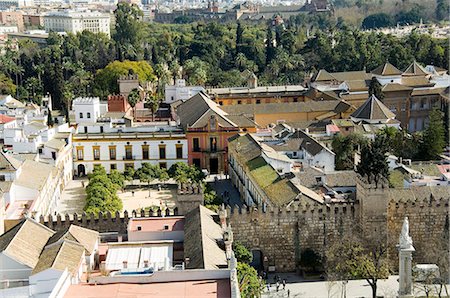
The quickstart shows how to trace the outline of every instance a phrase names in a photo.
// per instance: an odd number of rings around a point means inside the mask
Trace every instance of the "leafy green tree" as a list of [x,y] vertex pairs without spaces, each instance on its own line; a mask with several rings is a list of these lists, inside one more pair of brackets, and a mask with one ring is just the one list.
[[132,167],[126,167],[124,172],[124,176],[126,181],[133,181],[133,180],[135,176],[135,169]]
[[369,96],[373,95],[380,100],[384,99],[384,95],[382,91],[382,87],[380,83],[378,82],[377,78],[373,77],[370,82],[368,93],[369,91]]
[[98,70],[95,76],[94,85],[94,93],[99,96],[105,98],[110,94],[117,94],[119,91],[117,81],[119,77],[127,75],[131,73],[138,76],[138,78],[141,83],[154,81],[156,78],[154,74],[153,69],[146,61],[138,61],[138,62],[126,60],[122,62],[118,60],[108,64],[105,68]]
[[253,256],[252,254],[244,245],[237,241],[234,241],[233,244],[233,251],[238,262],[249,264],[252,262]]
[[118,187],[119,189],[123,189],[124,187],[125,178],[124,175],[117,170],[111,170],[110,174],[108,176],[112,183]]
[[252,267],[245,263],[238,262],[237,267],[237,273],[239,284],[239,289],[242,297],[246,298],[261,297],[261,291],[263,287],[262,280],[258,276],[256,270]]
[[169,176],[179,182],[184,183],[190,182],[193,183],[198,183],[202,181],[205,177],[203,173],[198,168],[193,165],[190,166],[185,163],[181,162],[177,162],[170,167],[168,171]]
[[16,92],[16,86],[11,79],[4,74],[2,73],[0,73],[0,94],[15,94]]
[[389,274],[389,263],[387,257],[387,251],[386,238],[384,234],[377,232],[368,237],[360,236],[360,233],[355,233],[351,236],[347,236],[329,245],[326,254],[326,267],[328,275],[334,275],[343,280],[356,279],[365,279],[371,287],[373,298],[377,298],[377,286],[379,280],[388,278]]
[[143,13],[137,5],[124,2],[119,2],[114,13],[116,21],[115,32],[112,37],[116,42],[118,50],[118,55],[120,60],[128,59],[135,60],[141,58],[143,54],[142,45],[144,23],[142,21]]
[[416,4],[413,8],[408,11],[400,11],[396,16],[396,22],[400,24],[401,25],[412,24],[416,24],[420,22],[421,20],[426,21],[426,16],[423,11],[424,11],[423,7],[419,5]]
[[47,124],[49,127],[53,127],[54,124],[54,120],[51,113],[51,110],[48,110],[47,119]]
[[365,29],[373,29],[386,27],[390,27],[394,25],[393,17],[385,13],[377,13],[368,16],[363,20],[362,24],[362,28]]
[[142,167],[137,170],[135,175],[139,178],[140,181],[145,183],[146,182],[148,183],[149,191],[149,195],[150,197],[151,190],[150,186],[151,182],[160,177],[161,170],[158,165],[153,165],[149,163],[142,163]]
[[113,212],[120,211],[123,207],[122,202],[116,193],[119,186],[113,183],[110,179],[106,173],[105,169],[101,166],[95,166],[93,172],[88,175],[89,179],[89,183],[86,189],[87,196],[85,205],[84,209],[87,213],[108,212],[106,211]]
[[336,170],[349,170],[354,168],[354,155],[363,145],[367,143],[367,139],[359,134],[352,133],[347,136],[337,135],[333,138],[332,143],[332,148],[334,153],[336,154],[335,159],[335,166]]
[[205,84],[207,80],[208,68],[208,64],[197,57],[193,57],[193,58],[185,61],[183,68],[184,75],[187,77],[187,82],[191,85],[203,85]]
[[357,166],[357,172],[362,176],[367,178],[369,183],[375,182],[377,184],[383,178],[389,178],[389,169],[386,154],[388,150],[387,141],[386,137],[383,135],[376,135],[375,140],[362,146],[360,163]]
[[423,133],[423,141],[421,145],[421,155],[424,159],[429,160],[437,158],[441,155],[446,144],[445,139],[445,129],[443,119],[443,114],[437,109],[430,111],[428,124],[426,128]]

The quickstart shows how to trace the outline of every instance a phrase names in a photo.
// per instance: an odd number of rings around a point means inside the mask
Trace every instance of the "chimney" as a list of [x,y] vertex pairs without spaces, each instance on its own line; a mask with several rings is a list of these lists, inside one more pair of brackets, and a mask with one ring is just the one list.
[[144,260],[144,268],[148,268],[149,266],[149,261],[148,260]]
[[127,268],[127,264],[128,262],[127,261],[123,261],[123,268],[126,269]]
[[247,81],[248,87],[249,89],[253,89],[258,87],[258,81],[257,76],[253,73],[252,72]]

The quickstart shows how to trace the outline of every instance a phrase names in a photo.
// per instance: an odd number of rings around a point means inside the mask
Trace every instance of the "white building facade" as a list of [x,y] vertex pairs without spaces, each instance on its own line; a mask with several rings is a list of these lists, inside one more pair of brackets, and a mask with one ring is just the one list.
[[119,116],[115,113],[108,113],[98,99],[76,99],[73,104],[73,109],[77,123],[77,130],[72,139],[73,149],[74,175],[83,176],[91,172],[96,164],[104,167],[108,173],[112,170],[124,171],[127,167],[140,168],[143,163],[157,164],[163,168],[168,168],[176,162],[187,162],[188,147],[186,135],[175,123],[157,122],[134,125],[132,120],[125,115]]
[[201,86],[186,86],[186,83],[184,79],[177,79],[175,83],[175,85],[166,85],[165,88],[165,103],[169,104],[179,100],[185,101],[202,91],[205,92],[205,89]]
[[44,27],[47,32],[55,31],[56,32],[64,32],[76,34],[85,30],[95,33],[104,33],[110,37],[110,15],[98,12],[87,11],[83,12],[64,10],[65,11],[49,12],[44,17]]

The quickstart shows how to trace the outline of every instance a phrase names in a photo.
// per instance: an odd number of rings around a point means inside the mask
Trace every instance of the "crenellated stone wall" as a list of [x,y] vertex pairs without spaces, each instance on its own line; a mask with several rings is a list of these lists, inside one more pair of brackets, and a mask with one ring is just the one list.
[[357,208],[353,205],[341,204],[329,207],[317,205],[293,206],[289,208],[273,209],[266,212],[253,208],[247,209],[228,209],[229,219],[233,232],[235,240],[240,242],[251,250],[260,250],[266,258],[265,266],[275,266],[277,271],[293,271],[297,268],[301,252],[309,247],[322,255],[328,242],[347,233],[352,233],[354,222],[358,219]]

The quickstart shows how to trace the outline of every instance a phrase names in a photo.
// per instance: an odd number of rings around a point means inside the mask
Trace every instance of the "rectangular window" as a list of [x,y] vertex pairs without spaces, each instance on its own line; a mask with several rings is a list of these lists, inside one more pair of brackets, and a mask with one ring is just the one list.
[[5,181],[6,180],[5,175],[0,175],[0,181]]
[[115,164],[110,164],[110,170],[116,170],[117,169],[117,165]]
[[130,168],[134,168],[134,163],[126,163],[125,165],[125,169]]
[[126,146],[125,147],[125,159],[127,160],[131,160],[133,159],[132,152],[132,146],[130,145]]
[[142,159],[147,160],[149,159],[149,145],[142,145]]
[[166,150],[165,146],[161,145],[159,147],[159,158],[162,159],[166,159]]
[[79,114],[79,118],[83,118],[83,113],[80,112]]
[[84,129],[84,133],[88,133],[88,127],[85,126]]
[[212,152],[216,152],[217,150],[217,138],[215,137],[211,137],[210,140],[210,151]]
[[52,158],[54,160],[56,160],[56,152],[51,152]]
[[110,146],[109,149],[109,154],[110,160],[116,160],[116,146]]
[[193,138],[193,152],[200,152],[199,139],[200,138]]
[[183,157],[183,149],[182,145],[176,145],[176,158],[178,159],[182,159]]
[[94,160],[100,160],[100,147],[98,146],[94,146],[93,148],[93,152]]
[[162,168],[167,169],[167,163],[163,162],[161,162],[160,164],[159,162],[159,166],[162,170]]
[[91,116],[90,112],[87,112],[87,118],[91,118]]
[[104,131],[104,130],[103,126],[100,126],[100,133],[103,133]]
[[83,160],[84,158],[84,148],[82,147],[77,147],[77,160]]

